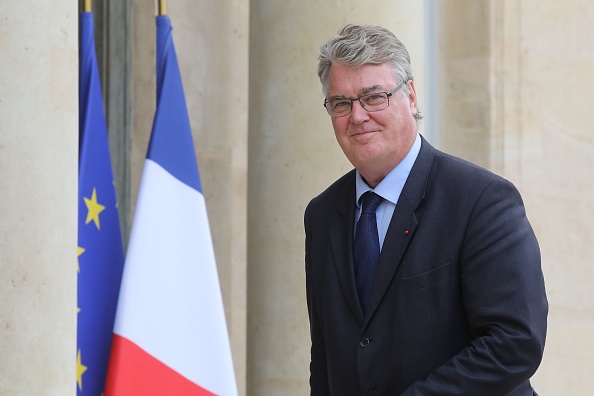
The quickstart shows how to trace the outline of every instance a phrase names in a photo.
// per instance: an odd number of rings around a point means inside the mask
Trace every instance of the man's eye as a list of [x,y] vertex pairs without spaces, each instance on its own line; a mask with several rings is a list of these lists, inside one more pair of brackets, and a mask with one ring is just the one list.
[[350,101],[344,100],[337,100],[339,101],[334,101],[332,102],[332,106],[334,109],[338,109],[350,106]]
[[371,94],[365,98],[365,101],[370,104],[372,104],[380,102],[384,100],[386,98],[381,94]]

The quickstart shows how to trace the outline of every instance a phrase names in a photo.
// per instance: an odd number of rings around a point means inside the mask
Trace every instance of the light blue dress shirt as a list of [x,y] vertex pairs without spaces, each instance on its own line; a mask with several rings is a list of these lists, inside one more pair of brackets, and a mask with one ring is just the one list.
[[368,186],[358,171],[356,173],[356,196],[355,229],[356,231],[356,224],[360,216],[360,197],[366,192],[371,190],[382,197],[384,199],[377,208],[376,213],[377,225],[381,250],[395,207],[402,190],[420,150],[421,144],[421,139],[419,134],[417,134],[415,141],[406,157],[373,189]]

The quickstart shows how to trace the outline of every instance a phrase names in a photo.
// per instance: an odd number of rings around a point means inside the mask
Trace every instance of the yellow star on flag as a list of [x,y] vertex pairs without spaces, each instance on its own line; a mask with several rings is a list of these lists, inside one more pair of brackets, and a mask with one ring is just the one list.
[[[81,247],[78,247],[78,257],[80,257],[85,251],[85,249]],[[77,259],[77,272],[80,272],[80,265],[78,259],[78,258]]]
[[84,366],[81,361],[81,352],[79,348],[77,356],[77,381],[79,389],[82,391],[82,377],[83,373],[87,370],[87,366]]
[[99,215],[104,209],[105,211],[105,207],[97,202],[96,191],[95,187],[93,189],[91,200],[83,196],[86,205],[88,209],[88,213],[87,215],[85,224],[88,224],[91,220],[94,221],[97,228],[100,229]]

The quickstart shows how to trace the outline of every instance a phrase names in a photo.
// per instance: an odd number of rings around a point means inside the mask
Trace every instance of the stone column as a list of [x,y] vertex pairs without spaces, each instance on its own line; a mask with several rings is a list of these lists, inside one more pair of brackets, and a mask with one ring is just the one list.
[[76,285],[78,133],[78,2],[43,2],[27,0],[0,3],[0,51],[2,55],[0,77],[0,282],[0,395],[75,395],[76,383]]
[[490,112],[491,108],[490,85],[490,30],[488,1],[451,0],[439,3],[438,32],[439,101],[440,114],[437,128],[440,148],[447,152],[464,158],[476,164],[486,167],[491,165],[490,140]]
[[322,106],[323,96],[317,74],[317,59],[319,47],[347,23],[371,23],[385,26],[393,31],[409,49],[422,106],[423,78],[423,2],[400,2],[381,0],[373,2],[292,0],[281,2],[270,0],[251,0],[250,5],[250,81],[248,227],[248,395],[309,395],[309,332],[305,294],[303,213],[307,202],[351,168],[336,141],[329,117]]

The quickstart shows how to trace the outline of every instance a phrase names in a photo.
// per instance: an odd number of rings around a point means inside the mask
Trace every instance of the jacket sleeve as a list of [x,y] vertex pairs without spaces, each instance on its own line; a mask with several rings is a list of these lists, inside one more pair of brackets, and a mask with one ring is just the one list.
[[470,345],[431,373],[428,377],[413,384],[402,394],[406,396],[455,395],[507,395],[530,378],[540,364],[544,348],[548,308],[537,240],[527,219],[520,194],[512,184],[502,179],[495,179],[483,190],[473,208],[462,245],[459,266],[459,274],[464,306],[473,340]]
[[325,341],[319,316],[317,297],[315,291],[315,283],[323,280],[314,278],[314,268],[312,268],[312,231],[309,225],[309,219],[310,207],[306,208],[304,221],[306,238],[305,251],[306,287],[308,313],[309,315],[311,342],[310,380],[311,396],[323,396],[330,395],[329,388],[327,370]]

